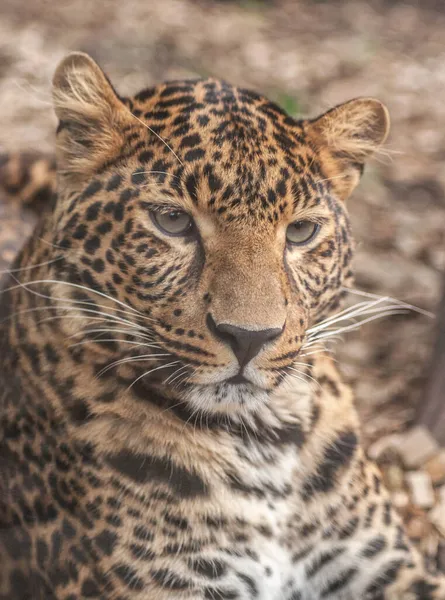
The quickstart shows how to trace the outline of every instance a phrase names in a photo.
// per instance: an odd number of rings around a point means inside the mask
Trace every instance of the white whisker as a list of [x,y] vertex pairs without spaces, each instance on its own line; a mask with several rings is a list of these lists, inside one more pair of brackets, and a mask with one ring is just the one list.
[[150,354],[133,357],[129,357],[118,360],[113,362],[102,369],[97,373],[97,377],[99,377],[114,367],[124,364],[134,362],[144,362],[149,359],[153,359],[172,355],[169,353],[159,353],[157,354]]
[[39,263],[37,263],[27,266],[15,269],[8,269],[1,271],[0,270],[0,275],[3,275],[15,273],[31,270],[42,266],[46,266],[54,263],[62,259],[64,257],[60,256],[51,260]]
[[[18,285],[3,290],[4,292],[13,290],[21,287],[24,288],[38,296],[49,299],[74,302],[73,300],[61,298],[48,297],[32,290],[28,290],[28,286],[39,284],[56,284],[65,285],[79,289],[101,296],[121,306],[126,310],[134,313],[145,319],[152,320],[139,311],[129,306],[115,298],[106,294],[82,285],[58,280],[47,279],[37,280],[25,283],[21,283],[18,279],[13,276],[12,277],[16,280]],[[75,301],[81,304],[91,304],[86,301]]]
[[[121,333],[127,335],[133,335],[134,338],[136,336],[126,329],[119,329],[115,328],[111,329],[107,328],[102,328],[98,329],[89,329],[78,332],[76,332],[67,338],[70,339],[82,335],[94,333],[113,333],[111,332]],[[149,336],[142,334],[135,334],[141,339],[145,339],[150,342],[154,341],[154,338],[150,338]]]
[[315,378],[310,375],[292,367],[289,367],[290,370],[300,375],[305,378],[307,378],[318,386],[321,387],[319,383]]
[[406,314],[408,310],[402,309],[394,310],[388,309],[388,310],[379,314],[374,315],[357,323],[348,326],[342,327],[332,332],[327,332],[320,335],[316,338],[317,340],[322,339],[333,336],[337,333],[342,333],[352,331],[371,321],[387,316],[391,316],[399,314]]
[[129,391],[139,380],[148,375],[160,369],[166,368],[172,366],[176,364],[180,361],[173,361],[173,362],[163,365],[161,365],[144,373],[141,375],[135,380],[133,382],[127,389],[126,391]]
[[[94,317],[76,314],[80,310],[75,307],[66,306],[62,308],[57,306],[57,308],[64,311],[72,311],[76,313],[74,316],[70,315],[64,315],[52,316],[41,319],[36,323],[50,322],[54,320],[60,320],[64,319],[71,320],[92,320],[101,321],[107,323],[114,323],[118,325],[126,325],[129,329],[133,329],[140,332],[140,336],[150,334],[149,330],[146,329],[133,323],[108,314],[97,311],[86,309],[82,309],[82,312],[100,316]],[[80,335],[84,334],[86,330],[82,330],[73,335]],[[49,309],[46,307],[40,307],[37,309],[29,309],[32,310]],[[21,314],[20,312],[15,314]]]
[[[67,283],[65,282],[55,282],[51,280],[46,280],[36,281],[25,284],[21,283],[12,275],[11,275],[18,283],[18,285],[8,288],[2,291],[10,291],[16,289],[22,288],[38,297],[54,301],[54,300],[76,306],[80,305],[93,306],[97,306],[92,302],[82,301],[66,298],[59,298],[40,293],[26,287],[32,283],[47,283],[48,281],[54,283]],[[110,320],[114,320],[142,330],[146,330],[143,327],[120,317],[92,309],[87,309],[83,308],[78,310],[82,310],[84,312],[94,313],[100,315],[105,315]],[[55,310],[59,309],[68,310],[76,310],[73,306],[56,306],[52,307],[39,307],[29,310]],[[116,312],[123,312],[128,315],[128,311],[121,311],[120,309],[112,308]],[[8,319],[17,314],[23,314],[24,310],[15,314],[6,318]],[[100,293],[83,286],[80,286],[85,289],[97,293]],[[126,305],[116,300],[119,304]],[[68,284],[78,287],[76,284]],[[134,312],[141,314],[138,310]],[[102,308],[110,308],[106,306]],[[128,309],[134,310],[129,307]],[[149,318],[142,315],[145,318]]]
[[350,319],[361,314],[365,311],[372,308],[388,299],[383,297],[371,302],[363,302],[359,303],[340,312],[331,316],[320,323],[309,329],[306,332],[310,334],[324,328],[328,327],[334,323],[338,322],[338,321]]
[[[126,340],[118,339],[119,344],[125,344],[148,348],[151,347],[158,349],[162,348],[158,345],[154,345],[143,342],[137,342]],[[70,349],[71,348],[87,344],[90,344],[93,340],[86,340],[69,345]],[[116,339],[109,338],[111,339],[98,339],[94,340],[94,343],[103,343],[116,342]]]
[[178,176],[172,173],[171,173],[164,171],[151,170],[149,171],[143,171],[138,173],[143,174],[157,174],[164,175],[177,179],[182,182],[184,181]]
[[[384,297],[389,301],[403,305],[404,307],[420,314],[422,314],[430,318],[434,318],[435,317],[434,313],[420,308],[416,306],[396,299],[391,297]],[[382,297],[378,295],[368,292],[362,290],[358,290],[354,288],[342,287],[341,289],[346,292],[364,297],[367,297],[377,299]]]
[[184,166],[183,162],[182,162],[178,156],[166,141],[155,131],[143,121],[131,112],[131,110],[127,109],[131,116],[133,117],[148,130],[156,136],[170,151],[175,157],[181,165],[182,166]]

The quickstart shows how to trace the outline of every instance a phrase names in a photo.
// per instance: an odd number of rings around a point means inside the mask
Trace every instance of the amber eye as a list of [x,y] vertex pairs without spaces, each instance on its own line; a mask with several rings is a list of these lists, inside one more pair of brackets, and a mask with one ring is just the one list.
[[291,244],[296,245],[303,245],[307,243],[313,239],[318,232],[319,228],[318,224],[311,221],[300,220],[302,221],[296,221],[288,226],[286,234],[287,241]]
[[189,235],[193,228],[193,220],[188,214],[180,210],[173,209],[165,212],[154,211],[150,214],[152,219],[159,229],[166,234],[173,236],[182,236]]

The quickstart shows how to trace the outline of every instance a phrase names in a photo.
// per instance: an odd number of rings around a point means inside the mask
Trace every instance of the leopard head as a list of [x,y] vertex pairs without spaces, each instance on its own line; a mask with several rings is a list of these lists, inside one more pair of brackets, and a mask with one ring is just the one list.
[[[63,248],[63,261],[54,264],[55,295],[114,310],[112,359],[132,351],[146,380],[180,388],[184,397],[194,408],[231,407],[259,399],[264,402],[286,377],[304,346],[307,329],[335,310],[351,277],[352,243],[345,202],[359,180],[366,160],[381,146],[387,134],[389,121],[386,108],[372,97],[351,100],[312,120],[295,120],[262,95],[213,79],[173,81],[143,91],[132,98],[120,98],[98,65],[86,54],[74,53],[61,62],[54,76],[54,104],[60,123],[57,135],[58,198],[51,225],[53,247]],[[88,339],[89,316],[79,307],[86,320],[70,323]],[[103,347],[91,338],[91,355],[104,353]],[[155,363],[140,356],[158,355]]]

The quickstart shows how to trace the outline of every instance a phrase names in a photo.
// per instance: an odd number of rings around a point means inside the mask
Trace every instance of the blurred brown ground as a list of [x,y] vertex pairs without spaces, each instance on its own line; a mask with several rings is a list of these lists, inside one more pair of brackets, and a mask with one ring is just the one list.
[[[50,104],[50,79],[57,61],[70,50],[79,49],[89,52],[100,62],[122,94],[128,94],[163,79],[212,75],[264,92],[293,114],[315,115],[334,104],[358,95],[374,95],[388,104],[392,118],[392,133],[387,145],[392,154],[372,163],[348,204],[358,245],[356,261],[356,288],[387,295],[434,311],[439,297],[445,261],[445,3],[431,0],[411,4],[394,1],[301,1],[295,0],[224,2],[181,0],[105,0],[97,3],[85,0],[0,0],[0,149],[53,151],[55,121]],[[404,427],[412,418],[416,406],[423,400],[434,333],[434,322],[416,314],[379,320],[362,327],[360,332],[347,334],[336,346],[336,354],[345,377],[354,384],[366,439],[373,439],[386,432]],[[0,213],[0,227],[9,227],[5,214]]]

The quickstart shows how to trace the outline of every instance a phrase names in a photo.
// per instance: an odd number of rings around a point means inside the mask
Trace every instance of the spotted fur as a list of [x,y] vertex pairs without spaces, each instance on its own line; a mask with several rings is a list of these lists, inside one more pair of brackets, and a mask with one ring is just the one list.
[[[445,582],[425,572],[421,558],[408,541],[375,466],[365,458],[350,390],[343,384],[331,359],[323,352],[308,352],[307,330],[338,310],[343,288],[351,282],[352,241],[344,201],[358,181],[366,158],[382,144],[388,128],[387,110],[375,99],[359,99],[342,105],[314,120],[295,121],[261,95],[213,79],[168,82],[128,98],[119,98],[98,66],[87,55],[73,54],[61,63],[54,78],[54,100],[60,123],[57,136],[57,197],[2,282],[0,349],[0,599],[110,599],[247,600],[445,599]],[[156,215],[173,209],[187,212],[195,222],[191,235],[171,237],[156,226]],[[294,221],[316,222],[318,234],[305,245],[293,246],[286,241],[286,230]],[[241,345],[247,353],[257,352],[243,363],[239,353]]]

